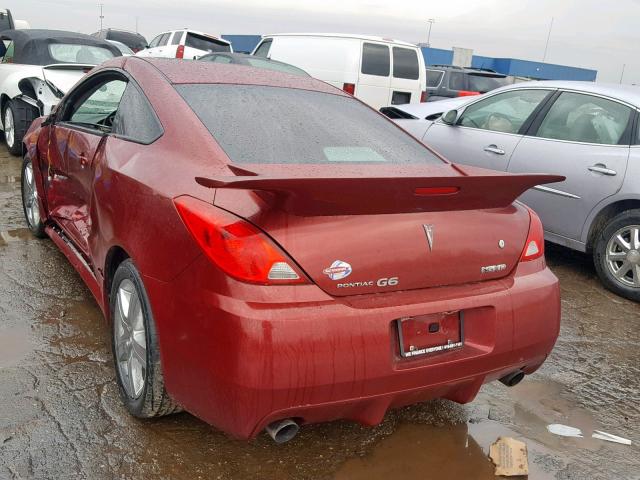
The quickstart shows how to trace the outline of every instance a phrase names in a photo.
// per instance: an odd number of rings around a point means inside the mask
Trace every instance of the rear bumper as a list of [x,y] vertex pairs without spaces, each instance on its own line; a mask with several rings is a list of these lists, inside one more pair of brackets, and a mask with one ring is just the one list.
[[[521,264],[515,274],[507,278],[480,284],[344,298],[331,298],[314,285],[290,287],[282,286],[265,287],[245,285],[222,278],[202,257],[171,283],[164,283],[148,277],[144,278],[158,328],[165,381],[168,392],[188,411],[232,435],[241,438],[254,437],[269,423],[279,418],[294,417],[306,423],[345,418],[368,424],[379,424],[388,408],[440,397],[463,403],[472,401],[482,384],[522,367],[529,374],[540,366],[553,347],[559,333],[560,303],[557,278],[540,263]],[[400,358],[395,319],[452,310],[465,310],[465,344],[461,349],[409,359]]]

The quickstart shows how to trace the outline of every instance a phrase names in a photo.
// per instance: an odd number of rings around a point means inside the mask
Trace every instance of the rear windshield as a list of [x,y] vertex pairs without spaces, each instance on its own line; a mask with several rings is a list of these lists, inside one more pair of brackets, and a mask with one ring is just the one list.
[[498,77],[485,75],[473,74],[469,74],[468,78],[469,84],[469,90],[484,93],[509,84],[506,77]]
[[363,163],[369,164],[442,163],[439,159],[422,145],[382,116],[350,97],[297,89],[247,85],[189,84],[176,86],[177,90],[193,110],[234,163],[298,164]]
[[54,61],[61,63],[73,63],[95,65],[99,64],[114,57],[114,54],[106,48],[89,45],[73,44],[55,43],[48,46],[50,55]]
[[298,68],[288,64],[264,59],[257,57],[248,57],[247,62],[252,66],[258,68],[263,68],[269,70],[281,72],[303,76],[309,76],[306,72]]
[[188,32],[186,37],[185,46],[208,52],[227,52],[231,51],[230,45],[224,42],[215,39],[200,35]]

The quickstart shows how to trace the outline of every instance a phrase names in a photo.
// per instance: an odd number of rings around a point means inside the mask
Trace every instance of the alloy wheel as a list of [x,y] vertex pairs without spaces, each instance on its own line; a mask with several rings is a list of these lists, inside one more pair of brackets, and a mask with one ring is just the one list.
[[31,161],[28,161],[25,166],[23,178],[23,200],[24,208],[30,228],[36,228],[40,221],[40,217],[38,201],[38,195],[34,179],[33,168]]
[[12,108],[6,108],[5,112],[4,121],[4,126],[5,140],[9,148],[13,147],[15,139],[15,125]]
[[116,359],[121,381],[128,396],[132,398],[138,398],[144,390],[147,370],[147,347],[145,327],[141,301],[137,290],[133,282],[125,278],[118,287],[114,316],[114,327]]
[[610,272],[617,281],[623,285],[630,287],[640,288],[640,225],[630,225],[622,228],[613,234],[608,242],[606,250],[606,265]]

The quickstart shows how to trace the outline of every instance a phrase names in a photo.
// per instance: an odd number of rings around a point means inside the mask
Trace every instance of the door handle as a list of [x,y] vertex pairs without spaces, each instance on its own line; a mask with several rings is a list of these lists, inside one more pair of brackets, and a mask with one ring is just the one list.
[[484,151],[493,153],[499,155],[504,155],[505,151],[494,144],[493,144],[486,146],[484,149]]
[[79,160],[81,168],[83,168],[88,164],[88,160],[86,154],[83,153],[79,155]]
[[603,164],[598,164],[588,167],[588,170],[594,172],[609,176],[613,176],[618,175],[616,171],[608,168]]

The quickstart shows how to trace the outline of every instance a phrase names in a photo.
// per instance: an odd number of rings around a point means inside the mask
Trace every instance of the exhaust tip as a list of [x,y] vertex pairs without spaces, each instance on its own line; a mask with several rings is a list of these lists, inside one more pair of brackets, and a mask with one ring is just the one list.
[[525,375],[522,369],[514,372],[510,373],[499,379],[500,382],[509,387],[513,387],[522,381]]
[[299,431],[299,425],[292,419],[285,419],[273,422],[265,428],[266,431],[277,444],[286,443],[295,437]]

